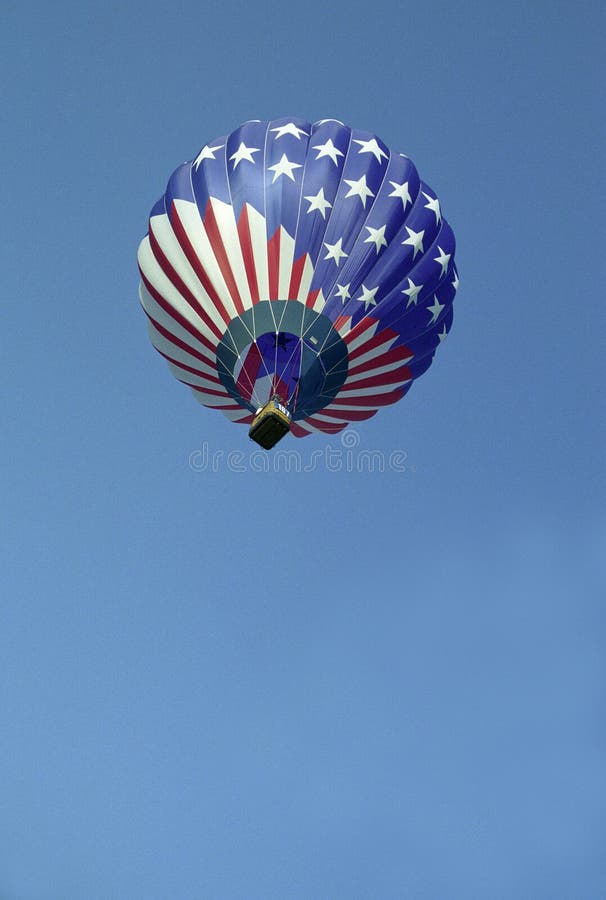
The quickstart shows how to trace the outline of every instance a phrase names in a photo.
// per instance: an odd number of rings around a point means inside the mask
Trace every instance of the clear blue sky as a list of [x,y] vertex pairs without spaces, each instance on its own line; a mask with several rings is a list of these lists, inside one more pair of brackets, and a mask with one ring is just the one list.
[[[606,894],[605,580],[604,239],[603,15],[596,3],[227,3],[5,3],[0,40],[4,387],[2,594],[0,612],[0,899],[9,900],[601,900]],[[461,282],[453,329],[434,365],[403,401],[359,427],[359,449],[406,452],[406,472],[240,472],[195,470],[188,461],[201,448],[250,451],[245,430],[200,407],[150,346],[137,297],[136,250],[150,209],[175,166],[247,118],[334,117],[379,134],[389,145],[410,155],[439,197],[457,236]],[[305,454],[341,441],[316,435],[295,445]]]

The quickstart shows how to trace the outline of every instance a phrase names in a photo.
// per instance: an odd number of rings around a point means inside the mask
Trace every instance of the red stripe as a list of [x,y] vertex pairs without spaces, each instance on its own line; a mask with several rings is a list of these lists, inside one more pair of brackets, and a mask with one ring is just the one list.
[[288,299],[297,299],[301,281],[305,265],[307,253],[296,260],[293,265],[288,295]]
[[140,268],[141,277],[148,291],[163,310],[197,340],[202,343],[214,352],[216,349],[216,345],[214,346],[180,313],[154,288]]
[[[171,333],[158,322],[144,308],[144,311],[158,332],[174,345],[179,347],[188,353],[211,366],[215,367],[215,360],[207,357]],[[197,340],[210,350],[214,357],[216,348],[204,335],[198,335]]]
[[347,344],[351,343],[358,337],[378,322],[370,317],[366,317],[361,320],[345,335],[344,339]]
[[382,387],[395,384],[401,384],[412,379],[409,367],[403,366],[389,372],[368,377],[348,384],[347,382],[341,387],[340,396],[344,392],[354,392],[358,390],[373,387]]
[[175,234],[189,262],[201,283],[224,322],[227,326],[231,320],[231,317],[226,310],[206,271],[202,265],[190,241],[185,228],[179,217],[175,203],[172,201],[170,220]]
[[236,386],[239,392],[245,399],[250,401],[258,375],[259,370],[261,363],[261,354],[256,343],[253,343],[247,353],[245,361],[240,371],[237,381]]
[[[240,408],[236,406],[222,405],[212,405],[206,404],[202,399],[202,405],[204,405],[208,408],[212,410],[216,410],[220,411],[224,410],[233,412]],[[193,390],[196,390],[195,386],[187,385],[189,387]]]
[[334,324],[335,330],[340,331],[341,328],[351,320],[351,316],[339,316],[336,320]]
[[273,236],[268,243],[267,248],[269,283],[269,300],[280,299],[278,295],[279,283],[279,267],[280,245],[280,228],[278,228]]
[[289,387],[283,380],[279,378],[277,374],[274,374],[273,382],[272,393],[276,394],[282,401],[285,405],[288,401]]
[[347,427],[348,422],[338,423],[329,423],[323,422],[312,417],[303,420],[311,426],[320,430],[325,433],[331,434],[335,434],[343,430]]
[[[367,316],[360,320],[343,339],[349,344],[358,338],[379,321],[369,316]],[[383,334],[385,340],[398,337],[398,333],[390,328],[384,328],[381,333]]]
[[[189,366],[169,356],[161,350],[157,351],[168,361],[182,370],[189,372],[197,377],[207,380],[210,384],[221,385],[222,383],[219,379],[206,373]],[[226,391],[222,392],[227,395]]]
[[[373,395],[365,397],[354,397],[341,398],[340,395],[332,401],[332,406],[356,406],[379,407],[389,405],[396,402],[404,396],[404,390],[401,388],[388,393]],[[349,415],[348,411],[345,415]]]
[[[231,399],[230,395],[224,390],[220,391],[200,386],[193,385],[183,379],[177,378],[178,381],[199,392],[210,396]],[[212,407],[214,408],[223,409],[234,408],[231,406],[223,406],[219,407]],[[234,405],[238,407],[239,403]]]
[[175,270],[162,250],[155,236],[151,223],[150,221],[149,232],[149,237],[150,247],[155,258],[164,273],[173,285],[179,292],[191,308],[198,314],[213,333],[219,340],[221,337],[221,333],[201,304],[185,284]]
[[376,414],[377,410],[350,410],[339,412],[329,408],[325,408],[320,411],[322,415],[342,421],[345,419],[348,421],[360,421],[369,419]]
[[291,433],[296,437],[300,438],[309,436],[310,433],[295,422],[291,423]]
[[207,205],[203,224],[227,287],[239,315],[244,312],[244,308],[228,258],[217,221],[216,220],[211,201],[209,200]]
[[[222,396],[226,396],[225,392],[221,393],[208,390],[198,386],[190,385],[185,382],[182,382],[193,390],[203,394]],[[239,404],[234,401],[230,405],[213,406],[208,408],[220,410],[227,410],[234,411],[241,409],[245,412],[246,410]]]
[[349,368],[348,375],[349,376],[380,368],[387,365],[398,362],[404,362],[411,359],[412,355],[409,349],[404,346],[400,346],[391,349],[372,358],[356,366]]
[[259,303],[259,292],[256,274],[248,214],[248,206],[245,204],[239,219],[237,227],[244,264],[253,304]]
[[371,337],[349,353],[349,360],[351,361],[386,343],[388,341],[394,339],[390,333],[386,330],[383,330]]
[[309,293],[306,302],[306,306],[309,308],[313,308],[319,294],[319,289],[316,290]]

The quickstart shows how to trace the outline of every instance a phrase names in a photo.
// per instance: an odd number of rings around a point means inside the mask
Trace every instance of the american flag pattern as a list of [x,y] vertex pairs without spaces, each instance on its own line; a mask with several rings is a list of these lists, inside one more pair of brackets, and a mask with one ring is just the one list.
[[232,133],[205,144],[194,159],[178,167],[150,214],[148,232],[139,246],[140,299],[148,319],[151,340],[178,379],[191,387],[199,403],[220,411],[235,423],[251,424],[256,410],[276,395],[293,415],[292,433],[299,438],[314,432],[335,433],[401,399],[430,365],[453,322],[453,302],[458,285],[454,237],[434,192],[422,181],[409,157],[391,150],[374,134],[356,130],[333,119],[312,123],[284,117],[273,121],[248,121]]

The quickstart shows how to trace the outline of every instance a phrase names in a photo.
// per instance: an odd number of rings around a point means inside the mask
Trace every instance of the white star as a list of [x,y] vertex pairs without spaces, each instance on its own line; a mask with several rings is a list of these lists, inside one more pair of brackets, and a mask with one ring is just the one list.
[[441,271],[440,278],[444,275],[447,270],[449,261],[451,257],[451,254],[446,254],[438,244],[439,257],[433,259],[441,265]]
[[195,167],[197,171],[201,163],[205,159],[215,159],[215,152],[223,148],[226,145],[221,145],[213,147],[206,145],[202,149],[199,154],[194,161]]
[[446,304],[440,304],[438,300],[437,295],[434,294],[434,301],[433,305],[427,307],[427,310],[432,313],[432,317],[430,323],[431,324],[436,322],[441,312],[444,308]]
[[441,344],[444,341],[447,336],[447,334],[446,325],[444,324],[442,333],[438,333],[438,337]]
[[351,299],[351,295],[349,289],[351,282],[346,285],[341,285],[337,283],[337,290],[334,296],[339,296],[344,304],[347,299]]
[[424,230],[416,232],[407,226],[405,226],[409,236],[409,237],[401,243],[404,245],[410,245],[414,247],[413,261],[419,251],[424,252],[423,243]]
[[358,196],[360,199],[364,208],[366,203],[366,198],[375,196],[371,190],[367,187],[366,180],[366,176],[363,174],[359,180],[344,180],[345,182],[350,188],[349,192],[344,196],[346,198]]
[[406,208],[406,204],[413,201],[409,192],[408,181],[399,184],[391,180],[390,183],[394,189],[389,195],[391,197],[397,197],[402,200],[404,211]]
[[321,187],[317,194],[303,197],[305,200],[309,201],[310,205],[307,212],[308,214],[317,209],[321,214],[322,218],[325,219],[326,215],[326,208],[332,208],[332,204],[325,199],[323,186]]
[[387,246],[387,242],[385,238],[385,233],[386,225],[384,225],[376,229],[369,226],[364,226],[369,232],[369,236],[365,239],[364,243],[374,243],[376,248],[377,256],[382,246]]
[[426,193],[422,192],[423,196],[429,201],[424,208],[427,208],[434,212],[436,219],[436,224],[439,224],[441,221],[441,212],[439,200],[435,197],[432,197]]
[[295,180],[293,173],[293,169],[302,167],[303,165],[291,162],[287,159],[286,154],[283,154],[279,162],[272,166],[268,167],[268,170],[274,172],[272,183],[273,184],[280,176],[285,175],[294,182]]
[[424,285],[416,285],[410,277],[408,279],[408,289],[401,290],[403,291],[401,292],[409,297],[406,308],[407,308],[412,304],[416,306],[418,299],[418,295],[422,289]]
[[293,136],[300,140],[302,134],[308,136],[309,133],[298,127],[292,122],[285,125],[270,129],[272,132],[276,132],[276,140],[288,134]]
[[333,259],[338,267],[340,263],[341,257],[346,257],[349,255],[342,250],[342,238],[340,238],[335,244],[331,244],[324,242],[324,246],[327,248],[328,252],[324,259],[326,260]]
[[243,160],[249,161],[252,163],[256,162],[253,158],[252,153],[259,152],[259,148],[248,147],[242,142],[241,142],[237,151],[230,156],[230,160],[234,160],[234,170],[236,169],[239,163]]
[[316,160],[326,156],[330,157],[335,164],[338,165],[337,156],[344,156],[343,152],[334,146],[332,139],[330,139],[324,144],[316,145],[312,148],[319,151]]
[[378,144],[376,139],[374,138],[368,141],[354,139],[355,143],[359,144],[361,148],[357,153],[372,153],[380,163],[382,157],[388,158],[388,154],[386,154]]
[[369,306],[376,306],[376,301],[375,296],[379,288],[378,284],[374,289],[368,289],[363,283],[361,287],[362,291],[362,296],[358,297],[357,300],[364,303],[366,312]]
[[459,285],[459,283],[458,272],[454,268],[454,279],[452,283],[452,285],[457,292]]

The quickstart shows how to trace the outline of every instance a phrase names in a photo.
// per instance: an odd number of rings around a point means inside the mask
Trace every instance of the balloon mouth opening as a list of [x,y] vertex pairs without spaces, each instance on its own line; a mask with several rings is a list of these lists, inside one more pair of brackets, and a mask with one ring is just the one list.
[[265,332],[257,337],[242,354],[245,361],[241,371],[244,376],[239,378],[236,384],[242,394],[246,394],[247,390],[251,391],[251,400],[263,406],[267,401],[277,400],[292,410],[295,405],[303,360],[302,347],[303,340],[301,336],[288,331]]
[[275,397],[286,407],[293,420],[305,419],[330,403],[347,377],[348,357],[346,344],[327,317],[295,301],[273,300],[260,302],[230,322],[217,349],[217,366],[220,380],[231,397],[254,415]]

